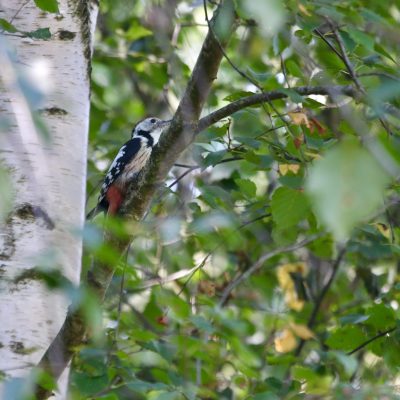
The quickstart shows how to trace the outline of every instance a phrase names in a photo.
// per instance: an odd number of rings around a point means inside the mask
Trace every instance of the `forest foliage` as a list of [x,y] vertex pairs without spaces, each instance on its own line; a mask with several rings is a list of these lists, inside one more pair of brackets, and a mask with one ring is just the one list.
[[[276,99],[245,107],[199,132],[195,142],[184,153],[154,197],[145,218],[139,222],[117,218],[88,223],[84,231],[85,247],[84,267],[87,271],[94,258],[117,266],[104,303],[100,305],[87,293],[83,295],[85,313],[93,338],[79,349],[72,365],[71,388],[74,399],[147,399],[156,400],[207,399],[398,399],[400,352],[399,309],[399,253],[400,77],[399,72],[400,3],[369,0],[233,0],[233,7],[224,7],[214,35],[224,37],[232,23],[236,25],[201,116],[258,93],[279,93]],[[92,65],[92,95],[88,165],[88,207],[95,204],[101,179],[120,146],[129,139],[134,124],[148,115],[171,119],[186,87],[218,1],[208,1],[206,15],[203,1],[167,1],[101,0]],[[132,237],[130,249],[122,256],[101,238],[104,229],[119,237]]]
[[[374,1],[234,1],[239,23],[228,47],[202,115],[255,93],[279,91],[288,97],[239,110],[198,134],[196,142],[189,148],[155,197],[146,219],[135,225],[113,224],[112,229],[135,236],[127,256],[117,272],[104,309],[107,327],[100,342],[84,348],[75,362],[73,384],[78,398],[101,395],[108,399],[132,398],[165,399],[292,399],[312,396],[367,399],[395,398],[400,351],[398,327],[398,239],[399,103],[398,44],[400,5]],[[135,122],[148,115],[171,117],[184,90],[208,27],[202,2],[153,2],[105,1],[101,6],[92,76],[93,84],[89,168],[89,188],[93,188]],[[333,91],[328,95],[301,96],[296,87],[351,85],[358,94],[352,98]],[[217,26],[220,35],[235,16],[226,12],[224,23]],[[209,18],[218,2],[207,2]],[[99,258],[106,250],[94,245]]]

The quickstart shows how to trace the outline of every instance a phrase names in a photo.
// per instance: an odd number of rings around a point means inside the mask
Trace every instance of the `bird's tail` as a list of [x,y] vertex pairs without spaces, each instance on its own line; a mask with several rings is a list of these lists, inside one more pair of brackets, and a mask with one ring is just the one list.
[[90,220],[92,219],[98,214],[103,211],[105,211],[98,205],[92,209],[86,216],[86,220]]

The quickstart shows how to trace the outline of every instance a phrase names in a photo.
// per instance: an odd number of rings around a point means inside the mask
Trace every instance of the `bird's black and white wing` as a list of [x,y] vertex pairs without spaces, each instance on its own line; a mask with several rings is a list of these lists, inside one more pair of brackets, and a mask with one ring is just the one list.
[[101,188],[99,199],[99,203],[103,200],[110,186],[117,181],[117,180],[124,172],[126,168],[135,158],[137,154],[141,148],[141,140],[138,138],[134,138],[129,141],[122,146],[119,151],[117,155],[110,166],[108,170]]
[[100,212],[108,210],[108,203],[106,196],[108,189],[115,183],[116,183],[121,176],[124,172],[126,168],[135,158],[141,148],[141,138],[133,138],[124,144],[120,149],[109,168],[106,175],[101,188],[100,194],[98,198],[98,202],[96,207],[87,214],[87,219],[90,219]]

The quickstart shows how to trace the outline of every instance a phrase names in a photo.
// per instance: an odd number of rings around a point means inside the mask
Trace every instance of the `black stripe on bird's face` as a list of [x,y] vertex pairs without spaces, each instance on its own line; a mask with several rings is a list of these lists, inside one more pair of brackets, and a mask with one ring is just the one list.
[[141,136],[148,140],[147,141],[146,143],[147,147],[153,147],[154,143],[154,140],[149,131],[141,130],[139,130],[136,134],[139,136]]

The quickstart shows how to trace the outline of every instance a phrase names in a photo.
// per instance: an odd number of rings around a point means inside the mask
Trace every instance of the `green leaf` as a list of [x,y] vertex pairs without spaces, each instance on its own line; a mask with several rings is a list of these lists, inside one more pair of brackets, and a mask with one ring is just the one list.
[[140,38],[148,36],[153,35],[153,31],[149,30],[141,25],[136,21],[133,21],[128,31],[126,32],[125,33],[126,39],[130,41],[134,41]]
[[307,192],[312,200],[314,211],[319,218],[333,233],[337,239],[342,240],[346,238],[354,227],[373,213],[382,201],[384,189],[389,180],[388,176],[373,157],[355,141],[346,140],[328,151],[324,158],[315,162],[310,171],[306,185]]
[[51,34],[49,28],[41,28],[31,32],[24,32],[27,36],[34,39],[38,39],[47,40],[51,38]]
[[223,159],[227,152],[225,151],[227,150],[219,150],[221,151],[212,152],[208,153],[204,160],[203,159],[202,165],[205,167],[212,165],[213,166],[219,163]]
[[396,63],[396,61],[382,46],[377,43],[375,43],[374,48],[375,51],[391,60],[392,62]]
[[279,91],[287,95],[293,102],[298,103],[302,103],[304,102],[304,98],[298,93],[295,90],[283,88],[280,88]]
[[350,351],[352,350],[364,342],[367,338],[360,326],[346,326],[338,329],[333,333],[329,337],[326,342],[327,345],[332,348],[344,351]]
[[165,290],[161,290],[158,294],[157,300],[164,306],[170,306],[170,313],[171,317],[174,317],[180,319],[185,319],[189,317],[191,313],[190,310],[190,305],[185,301],[175,294],[169,291]]
[[152,395],[152,400],[182,400],[184,399],[183,395],[179,392],[177,391],[167,392],[163,391],[165,392],[161,392],[157,395],[153,397]]
[[358,29],[350,29],[349,27],[348,32],[349,36],[357,43],[360,44],[366,48],[367,50],[372,51],[374,50],[374,38],[373,38],[369,35],[363,32]]
[[203,331],[210,335],[214,333],[215,332],[215,328],[214,327],[208,320],[201,316],[197,315],[190,316],[190,320],[198,329]]
[[276,190],[272,196],[271,205],[273,220],[280,230],[283,230],[294,226],[301,220],[307,217],[307,213],[309,210],[309,204],[307,198],[301,191],[288,188],[289,187],[281,187]]
[[369,308],[368,308],[366,312],[369,317],[365,324],[372,326],[378,330],[383,330],[388,329],[395,326],[395,314],[394,310],[389,307],[382,304],[377,304]]
[[258,24],[261,34],[266,37],[269,37],[276,33],[284,23],[286,18],[286,12],[283,3],[279,0],[271,0],[267,1],[263,0],[236,0],[234,5],[239,16],[245,19],[254,19]]
[[59,11],[58,3],[57,0],[34,0],[37,7],[45,11],[52,13],[58,13]]
[[235,92],[222,99],[225,101],[227,101],[232,102],[255,94],[254,92],[244,91],[243,90],[241,91]]
[[106,374],[99,376],[92,376],[88,374],[82,373],[74,373],[74,381],[76,384],[77,388],[81,394],[87,395],[94,394],[106,388],[109,382],[108,377]]
[[257,188],[254,182],[248,179],[236,179],[235,182],[239,187],[240,192],[245,196],[250,198],[254,198],[256,195],[256,190]]
[[98,397],[98,399],[105,400],[119,400],[119,398],[117,394],[111,393],[112,394],[103,395],[105,396]]
[[6,20],[2,18],[0,18],[0,28],[8,32],[14,33],[18,31],[18,29],[13,25],[9,22]]
[[348,376],[352,376],[356,371],[358,366],[358,363],[356,358],[352,356],[349,356],[341,352],[337,351],[330,351],[329,356],[338,361],[343,367],[345,371]]
[[270,391],[266,391],[266,392],[259,393],[251,397],[252,399],[253,400],[277,400],[281,399],[274,393]]
[[51,391],[57,388],[57,384],[53,376],[47,372],[45,371],[40,371],[36,379],[37,384],[41,387]]
[[146,393],[151,390],[161,390],[166,389],[169,387],[165,384],[161,383],[152,383],[137,379],[137,380],[127,383],[127,385],[126,386],[130,389],[135,392],[142,393]]
[[293,59],[289,59],[286,63],[286,67],[289,74],[299,78],[303,78],[304,76],[304,75],[297,62],[296,63]]

